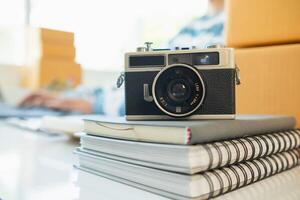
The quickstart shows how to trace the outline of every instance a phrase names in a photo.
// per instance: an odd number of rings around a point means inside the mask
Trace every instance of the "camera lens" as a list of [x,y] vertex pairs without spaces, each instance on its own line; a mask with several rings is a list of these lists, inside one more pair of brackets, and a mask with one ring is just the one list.
[[164,68],[157,74],[154,80],[152,88],[153,97],[156,104],[160,109],[160,110],[169,115],[175,117],[185,117],[194,113],[199,107],[201,105],[205,95],[205,90],[203,81],[199,72],[193,67],[189,65],[183,64],[175,64]]
[[189,98],[190,94],[190,88],[188,84],[183,80],[174,80],[170,82],[167,87],[168,96],[173,100],[177,102],[181,102],[184,101]]

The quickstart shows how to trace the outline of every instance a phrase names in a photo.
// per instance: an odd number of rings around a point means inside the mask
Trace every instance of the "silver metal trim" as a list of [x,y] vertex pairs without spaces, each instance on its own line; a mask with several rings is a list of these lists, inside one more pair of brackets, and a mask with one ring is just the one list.
[[[137,68],[129,68],[125,71],[128,72],[143,72],[156,71],[160,71],[166,67],[161,67],[157,66],[159,67],[153,67]],[[217,70],[226,69],[234,69],[234,67],[229,67],[228,65],[228,67],[212,66],[194,66],[196,69],[200,70],[204,70],[219,69]],[[177,63],[180,64],[182,63]]]
[[[152,95],[155,103],[161,111],[162,111],[168,115],[175,117],[184,117],[190,115],[196,111],[202,104],[206,93],[206,88],[205,90],[204,82],[201,76],[197,70],[193,67],[185,64],[173,64],[168,66],[163,69],[155,76],[152,87]],[[180,66],[190,69],[195,72],[195,73],[198,77],[199,78],[203,89],[203,93],[200,101],[198,105],[191,111],[187,113],[181,114],[179,114],[171,113],[166,110],[160,106],[156,97],[155,90],[156,83],[161,74],[167,70],[174,67],[177,67]]]
[[144,68],[129,68],[124,72],[146,72],[159,71],[165,67],[146,67]]
[[[144,55],[151,54],[174,54],[189,53],[206,52],[215,52],[213,51],[224,52],[234,50],[234,48],[230,48],[224,47],[226,48],[219,48],[209,49],[205,48],[199,49],[195,48],[197,49],[183,50],[170,50],[166,51],[166,50],[159,51],[155,51],[145,52]],[[127,52],[126,54],[134,55],[138,55],[142,53],[136,52]]]
[[148,102],[152,102],[153,101],[153,97],[150,95],[149,90],[149,84],[143,84],[143,90],[144,100]]
[[206,48],[211,49],[212,48],[216,48],[220,49],[221,48],[225,48],[225,46],[221,44],[214,44],[212,45],[207,45]]
[[137,47],[137,50],[135,51],[140,52],[145,52],[146,51],[146,47]]
[[146,51],[152,51],[152,46],[153,42],[147,42],[143,43],[146,45]]
[[168,63],[168,55],[171,54],[187,54],[205,52],[216,52],[216,51],[220,53],[220,64],[218,65],[196,66],[195,67],[200,70],[213,69],[230,69],[235,68],[234,55],[234,49],[232,48],[218,48],[216,49],[201,49],[181,50],[160,51],[140,52],[130,52],[125,54],[125,71],[127,72],[131,72],[152,71],[160,71],[165,66],[146,66],[143,68],[133,68],[129,67],[129,61],[128,61],[130,56],[136,56],[157,55],[164,55],[165,57],[165,65],[169,64]]
[[127,115],[125,116],[126,120],[164,120],[200,120],[218,119],[222,120],[223,119],[235,119],[236,114],[224,114],[220,115],[193,115],[188,117],[182,118],[176,118],[166,115]]

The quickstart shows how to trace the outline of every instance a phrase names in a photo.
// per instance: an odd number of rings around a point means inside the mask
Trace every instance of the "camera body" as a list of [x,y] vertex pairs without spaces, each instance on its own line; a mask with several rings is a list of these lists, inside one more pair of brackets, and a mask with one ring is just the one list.
[[234,50],[231,48],[226,48],[215,46],[206,49],[186,48],[176,48],[175,50],[165,49],[152,49],[148,42],[147,47],[138,47],[137,52],[125,53],[125,112],[127,120],[159,120],[182,119],[234,119],[235,115],[235,100],[236,70],[234,60]]

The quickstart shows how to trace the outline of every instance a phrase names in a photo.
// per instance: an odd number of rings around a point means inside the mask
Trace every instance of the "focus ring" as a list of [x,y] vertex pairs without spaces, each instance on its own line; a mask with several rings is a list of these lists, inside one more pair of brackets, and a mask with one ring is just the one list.
[[[152,93],[155,103],[160,110],[166,114],[173,117],[186,117],[193,114],[196,110],[197,111],[203,102],[205,95],[205,89],[204,82],[201,76],[197,70],[193,67],[189,65],[185,64],[174,64],[168,66],[164,68],[155,76],[152,87]],[[172,77],[188,78],[186,79],[193,84],[191,88],[194,88],[194,94],[192,99],[187,106],[183,107],[175,105],[170,96],[166,96],[167,91],[164,91],[166,83],[168,83],[166,79],[167,78],[171,80]],[[177,107],[182,108],[188,111],[177,112]],[[175,77],[177,72],[181,72],[182,76]],[[186,76],[190,73],[190,76]],[[188,73],[186,74],[182,72]],[[175,80],[177,79],[172,79]],[[176,112],[175,110],[176,107]]]

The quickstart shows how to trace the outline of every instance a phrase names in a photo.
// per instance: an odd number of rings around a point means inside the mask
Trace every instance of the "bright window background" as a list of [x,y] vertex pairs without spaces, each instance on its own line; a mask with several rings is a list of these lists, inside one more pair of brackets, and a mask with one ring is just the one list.
[[149,1],[133,0],[111,0],[107,1],[95,0],[0,0],[0,64],[13,64],[22,65],[24,61],[25,49],[25,40],[23,31],[26,19],[26,3],[30,2],[30,25],[37,27],[44,27],[75,32],[76,36],[75,41],[77,52],[77,62],[81,63],[84,68],[109,71],[119,71],[123,69],[124,53],[130,51],[135,51],[136,47],[141,46],[146,41],[150,41],[154,42],[154,47],[161,48],[165,47],[169,40],[175,36],[181,28],[192,20],[203,15],[207,9],[208,4],[208,0],[153,0]]
[[192,20],[204,14],[207,9],[208,4],[207,0],[153,0],[149,1],[133,0],[111,0],[107,1],[93,0],[32,0],[31,17],[31,25],[35,26],[74,31],[76,35],[77,61],[82,64],[84,68],[102,70],[122,70],[124,53],[128,51],[134,51],[137,46],[141,46],[146,41],[153,41],[155,47],[164,47],[167,43],[181,28]]
[[24,49],[25,51],[23,29],[25,22],[25,0],[0,0],[0,65],[22,65],[24,61]]

